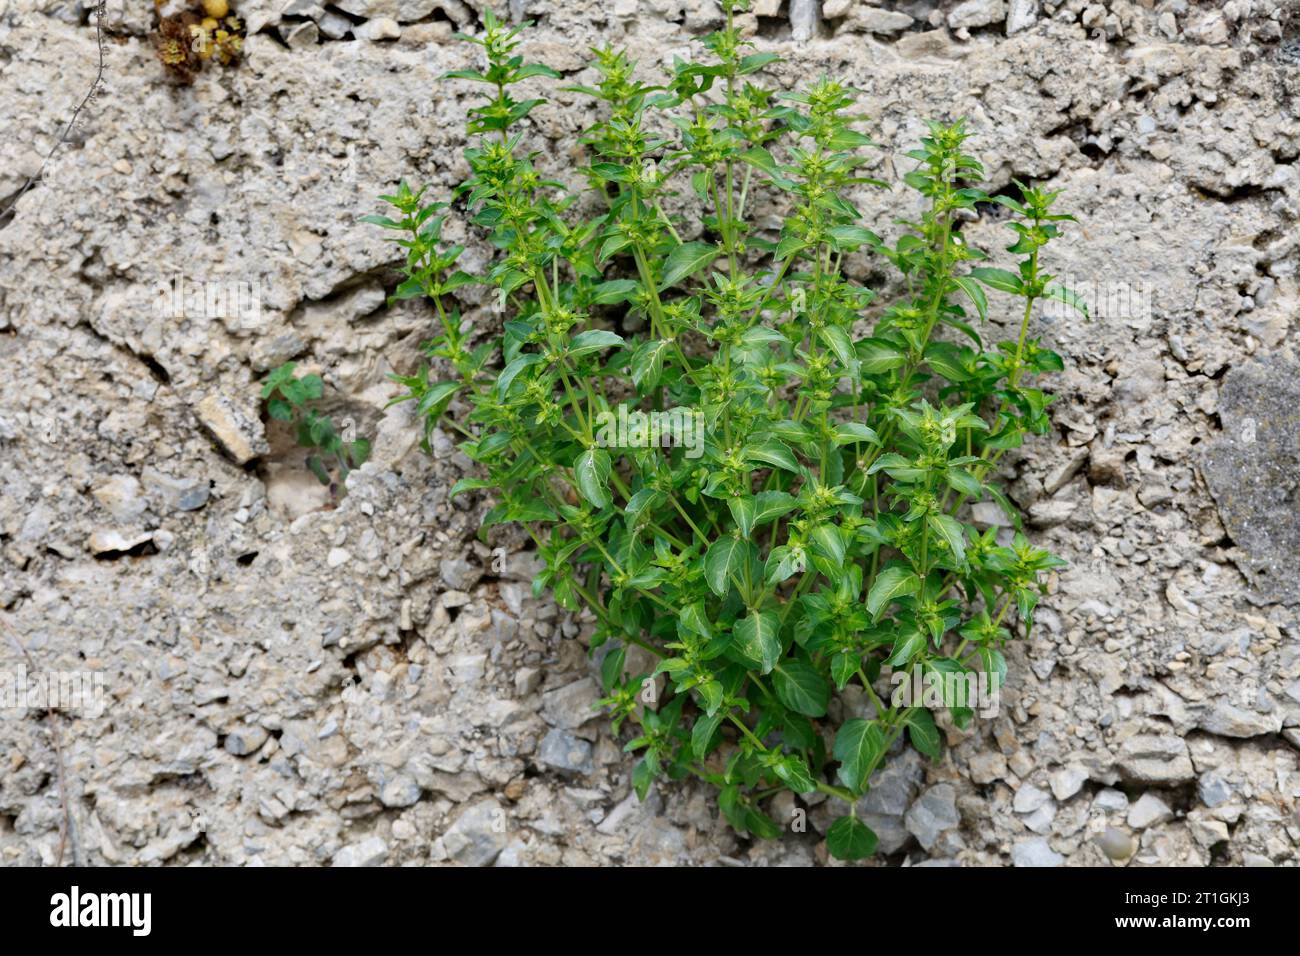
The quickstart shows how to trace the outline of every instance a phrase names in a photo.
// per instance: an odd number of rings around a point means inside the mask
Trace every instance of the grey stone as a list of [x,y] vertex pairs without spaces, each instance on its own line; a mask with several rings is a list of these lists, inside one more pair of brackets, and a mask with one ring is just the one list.
[[859,811],[858,818],[878,836],[877,853],[881,855],[890,855],[898,852],[906,846],[912,838],[902,816],[875,813]]
[[921,756],[913,750],[908,749],[885,760],[883,767],[872,776],[868,792],[859,800],[857,805],[860,811],[898,817],[902,817],[914,802],[924,775],[924,767]]
[[1030,28],[1036,22],[1040,4],[1039,0],[1009,0],[1006,24],[1006,34],[1010,36]]
[[1018,813],[1030,813],[1038,809],[1048,802],[1051,798],[1048,793],[1031,784],[1025,783],[1020,786],[1015,795],[1013,802],[1013,810]]
[[881,34],[895,34],[910,27],[914,21],[912,17],[899,11],[888,10],[872,6],[860,6],[850,11],[844,29]]
[[1060,854],[1051,849],[1048,840],[1043,836],[1018,841],[1013,845],[1012,852],[1013,865],[1017,867],[1058,867],[1064,864],[1065,858]]
[[1195,771],[1188,753],[1186,741],[1179,737],[1168,735],[1147,735],[1139,734],[1125,740],[1120,746],[1116,766],[1123,777],[1132,782],[1149,784],[1175,785],[1189,782],[1195,778]]
[[354,28],[353,33],[357,39],[374,41],[398,39],[401,35],[401,28],[397,20],[389,17],[379,17],[370,20]]
[[478,867],[491,865],[510,840],[504,810],[494,799],[486,798],[465,809],[442,837],[443,844],[450,858],[464,865]]
[[1282,730],[1283,714],[1279,709],[1271,713],[1261,713],[1240,708],[1223,701],[1219,701],[1200,714],[1197,720],[1197,726],[1210,733],[1225,737],[1244,738],[1274,734]]
[[1099,791],[1094,801],[1093,806],[1104,811],[1121,812],[1127,811],[1129,804],[1128,798],[1122,791],[1112,788],[1105,788]]
[[463,558],[454,557],[442,559],[439,564],[439,572],[442,579],[448,586],[459,591],[470,591],[482,576],[483,572],[478,565]]
[[[354,30],[352,21],[332,11],[326,11],[317,21],[321,33],[331,39],[342,39]],[[298,352],[292,351],[289,357]]]
[[1079,793],[1089,778],[1088,772],[1085,768],[1077,766],[1070,766],[1057,771],[1050,777],[1050,785],[1054,796],[1060,801],[1065,801]]
[[285,39],[285,43],[292,49],[304,49],[315,45],[319,39],[320,32],[317,23],[310,21],[297,24],[290,29]]
[[907,828],[927,851],[933,846],[943,832],[959,825],[960,819],[955,802],[955,790],[951,784],[939,784],[928,789],[917,799],[906,813],[905,822]]
[[796,43],[805,42],[815,36],[820,19],[820,0],[790,0],[788,17],[791,25],[792,37]]
[[323,14],[322,0],[286,0],[280,11],[280,16],[299,16],[317,19]]
[[413,806],[420,800],[422,793],[421,787],[410,775],[399,773],[384,782],[379,791],[380,800],[383,805],[390,808],[403,808]]
[[988,751],[973,755],[968,762],[968,768],[972,782],[982,785],[990,784],[999,779],[1005,778],[1008,770],[1005,756],[996,751]]
[[1208,849],[1220,843],[1229,841],[1230,833],[1227,824],[1222,821],[1209,818],[1199,814],[1189,815],[1188,822],[1189,831],[1194,841],[1204,848]]
[[1300,508],[1295,507],[1300,491],[1300,364],[1277,354],[1261,360],[1233,366],[1224,377],[1217,406],[1223,430],[1203,455],[1202,469],[1224,524],[1242,555],[1236,562],[1256,589],[1271,599],[1289,603],[1300,603]]
[[143,484],[150,497],[162,512],[181,511],[192,511],[203,507],[209,499],[209,482],[205,479],[189,477],[185,478],[177,478],[162,472],[152,467],[146,467],[142,473]]
[[593,772],[592,751],[591,744],[575,737],[571,734],[558,728],[552,728],[544,737],[539,747],[538,754],[539,764],[561,772],[586,775]]
[[258,725],[242,725],[230,731],[225,737],[224,746],[225,750],[234,756],[245,756],[251,754],[260,749],[267,739],[269,735],[266,729]]
[[966,28],[967,29],[980,27],[1002,22],[1006,16],[1006,7],[1005,0],[967,0],[955,7],[948,15],[948,25],[954,29]]
[[216,441],[220,449],[237,464],[243,465],[269,451],[263,424],[255,411],[242,404],[238,405],[227,396],[214,393],[201,400],[193,409],[199,423]]
[[1144,829],[1167,821],[1173,818],[1173,811],[1166,803],[1153,793],[1147,791],[1130,808],[1127,817],[1128,825],[1136,829]]
[[92,493],[94,498],[119,522],[133,522],[141,516],[149,505],[142,495],[140,482],[133,475],[119,474],[110,477],[95,487]]
[[895,48],[900,55],[909,59],[918,59],[926,57],[941,57],[950,53],[951,45],[946,29],[939,29],[926,32],[906,34],[897,41]]
[[354,844],[347,845],[339,850],[332,858],[332,865],[336,867],[369,867],[382,865],[386,861],[388,854],[387,844],[379,837],[375,836]]
[[588,677],[543,694],[542,713],[544,719],[553,727],[571,730],[576,729],[595,718],[600,712],[594,707],[600,696],[599,689],[594,680]]
[[1197,790],[1199,799],[1206,807],[1213,808],[1220,806],[1228,802],[1233,796],[1233,789],[1227,781],[1217,772],[1210,771],[1201,775],[1197,782]]

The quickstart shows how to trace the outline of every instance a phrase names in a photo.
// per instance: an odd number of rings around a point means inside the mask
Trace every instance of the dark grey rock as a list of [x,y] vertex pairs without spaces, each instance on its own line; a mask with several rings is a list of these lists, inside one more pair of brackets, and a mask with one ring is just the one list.
[[599,689],[592,678],[584,678],[557,689],[545,692],[543,696],[542,714],[547,723],[554,727],[571,730],[579,727],[598,716],[599,711],[594,706],[600,697]]
[[913,838],[905,825],[904,817],[859,811],[858,818],[876,834],[878,839],[877,852],[881,855],[888,855],[898,852]]
[[543,738],[538,751],[538,762],[542,765],[564,773],[589,774],[593,772],[592,747],[590,743],[586,742],[559,728],[553,728]]
[[929,850],[943,832],[957,826],[961,822],[955,803],[955,790],[951,784],[940,784],[927,789],[906,813],[905,821],[908,831],[915,835],[923,848]]
[[1212,808],[1217,807],[1227,802],[1233,796],[1233,791],[1230,785],[1217,773],[1211,771],[1204,774],[1199,778],[1197,786],[1198,796],[1201,802],[1206,806]]
[[1203,455],[1202,470],[1228,533],[1242,553],[1237,561],[1246,577],[1266,598],[1289,603],[1300,602],[1300,447],[1300,364],[1274,356],[1232,368],[1223,379],[1218,408],[1223,430]]

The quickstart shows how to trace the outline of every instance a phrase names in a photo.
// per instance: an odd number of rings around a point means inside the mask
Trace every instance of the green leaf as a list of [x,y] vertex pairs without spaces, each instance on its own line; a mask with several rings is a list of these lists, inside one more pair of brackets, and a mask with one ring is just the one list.
[[864,245],[878,246],[881,241],[877,235],[871,231],[862,227],[847,225],[841,225],[829,229],[828,233],[837,247],[846,251],[852,251]]
[[603,687],[607,692],[622,680],[627,651],[622,647],[617,647],[609,651],[602,663],[601,670]]
[[[779,491],[763,491],[745,500],[752,504],[751,528],[761,526],[766,523],[787,514],[797,506],[797,499],[788,493]],[[748,537],[749,531],[745,530],[741,533]]]
[[876,432],[864,424],[855,422],[836,425],[834,442],[838,446],[858,442],[864,442],[879,445],[880,439]]
[[963,524],[956,519],[946,514],[932,514],[926,519],[931,530],[938,534],[952,552],[956,565],[960,568],[966,566],[965,543],[965,529]]
[[902,366],[907,359],[903,351],[891,343],[881,339],[869,338],[856,342],[855,348],[864,374],[873,375],[880,374]]
[[987,321],[988,304],[986,295],[978,283],[967,276],[954,277],[952,281],[969,297],[976,308],[981,321]]
[[775,664],[773,680],[776,695],[786,707],[808,717],[817,718],[824,716],[829,702],[829,688],[825,680],[817,670],[809,664],[797,659],[791,659]]
[[575,357],[615,346],[620,346],[625,343],[621,336],[611,331],[603,330],[587,330],[574,337],[568,347],[568,354]]
[[839,763],[838,776],[842,783],[854,794],[860,794],[865,788],[868,772],[885,749],[885,740],[878,723],[854,717],[842,725],[836,735],[833,747],[833,756]]
[[725,597],[730,587],[730,574],[741,570],[749,546],[747,542],[733,536],[724,536],[714,541],[710,546],[705,556],[704,569],[705,578],[711,590],[719,597]]
[[778,170],[776,162],[768,150],[760,146],[756,146],[739,154],[736,158],[755,167],[770,176],[778,176]]
[[751,74],[772,63],[779,61],[781,57],[774,53],[754,53],[742,57],[737,66],[737,72],[742,75]]
[[517,69],[511,74],[509,82],[514,83],[536,76],[542,76],[554,79],[561,79],[561,74],[552,68],[541,64],[528,64]]
[[584,498],[598,510],[608,507],[612,502],[612,496],[608,487],[612,468],[612,464],[609,454],[602,448],[594,448],[586,451],[575,461],[574,474],[578,489]]
[[935,342],[927,346],[924,355],[925,362],[934,370],[938,372],[951,382],[956,383],[961,383],[969,380],[971,376],[961,361],[961,353],[958,348],[947,342]]
[[756,612],[752,610],[749,615],[736,623],[734,632],[738,648],[745,657],[759,666],[761,674],[766,675],[771,671],[779,659],[782,651],[779,635],[780,621],[776,613],[771,611]]
[[833,656],[830,663],[831,674],[837,689],[842,691],[861,666],[861,658],[856,652],[848,651],[840,651]]
[[907,719],[909,739],[916,750],[928,757],[937,760],[940,754],[941,745],[939,732],[932,715],[929,711],[923,708],[918,708],[910,713]]
[[691,732],[691,747],[696,759],[703,760],[707,755],[714,737],[722,720],[723,716],[721,712],[699,716],[696,720]]
[[821,337],[851,377],[856,379],[859,375],[860,367],[854,347],[848,335],[843,328],[827,325],[820,330]]
[[328,485],[332,482],[330,476],[319,457],[312,455],[307,460],[307,466],[312,473],[322,485]]
[[982,497],[983,487],[978,479],[971,473],[963,469],[949,467],[945,473],[945,478],[949,486],[967,498],[977,500]]
[[836,820],[827,830],[827,848],[831,855],[838,859],[850,861],[868,858],[874,853],[877,845],[877,836],[868,826],[852,816],[845,815]]
[[901,632],[895,641],[889,657],[885,663],[896,669],[906,667],[926,646],[926,636],[920,629],[913,627]]
[[694,274],[720,256],[720,250],[715,244],[703,242],[690,242],[675,247],[668,256],[664,266],[664,274],[659,291],[662,292]]
[[430,385],[421,397],[416,409],[418,415],[434,418],[440,416],[450,402],[451,397],[455,395],[461,387],[461,383],[451,382],[444,382]]
[[1006,270],[992,267],[977,267],[972,269],[970,275],[991,288],[1019,295],[1023,293],[1023,286],[1020,277]]
[[1086,319],[1091,317],[1085,300],[1075,292],[1059,285],[1051,285],[1043,293],[1045,297],[1063,302],[1080,312]]
[[603,282],[595,287],[590,302],[594,305],[601,305],[612,304],[627,301],[633,292],[637,289],[639,284],[635,280],[627,279],[621,279]]
[[654,506],[661,502],[663,497],[662,493],[653,488],[645,487],[634,493],[625,506],[624,513],[634,527],[639,521],[640,517],[646,508]]
[[815,549],[829,560],[836,566],[843,565],[846,551],[846,546],[843,535],[839,526],[831,524],[820,524],[813,529],[810,536]]
[[644,757],[635,766],[632,773],[632,784],[640,802],[645,800],[654,778],[654,771]]
[[509,391],[511,385],[517,376],[526,368],[544,361],[544,357],[538,353],[528,353],[517,357],[504,368],[499,377],[496,384],[497,399],[504,400]]
[[630,372],[635,386],[644,392],[654,388],[658,383],[662,372],[664,359],[672,344],[669,340],[649,340],[639,344],[633,353],[630,365]]
[[784,444],[774,438],[760,443],[746,446],[742,453],[742,457],[748,462],[757,462],[778,467],[796,473],[800,472],[800,466],[792,451]]
[[811,792],[816,789],[817,785],[810,772],[806,761],[798,755],[790,755],[785,758],[773,768],[778,777],[794,792],[799,794]]
[[892,565],[881,570],[872,584],[867,601],[867,607],[874,620],[879,619],[881,612],[894,598],[914,594],[919,589],[920,581],[917,575],[911,569],[898,565]]
[[724,700],[724,691],[721,683],[716,680],[706,680],[697,686],[696,690],[700,695],[706,714],[713,715],[718,712]]
[[990,690],[999,689],[1005,685],[1007,670],[1007,665],[1004,655],[999,651],[990,647],[980,646],[977,653],[981,663],[981,671],[988,675],[988,679]]

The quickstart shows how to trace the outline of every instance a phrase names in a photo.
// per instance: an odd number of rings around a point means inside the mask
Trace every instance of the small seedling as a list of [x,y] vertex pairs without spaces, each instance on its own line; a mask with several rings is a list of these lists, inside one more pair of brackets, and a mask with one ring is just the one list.
[[295,375],[296,363],[287,362],[274,370],[264,381],[261,394],[271,418],[289,423],[294,430],[297,443],[302,447],[315,449],[320,453],[307,456],[306,465],[319,481],[335,490],[344,488],[347,475],[366,461],[370,451],[370,443],[363,439],[347,440],[352,437],[339,432],[330,418],[314,411],[309,405],[323,397],[323,381],[319,375],[311,374],[300,377]]

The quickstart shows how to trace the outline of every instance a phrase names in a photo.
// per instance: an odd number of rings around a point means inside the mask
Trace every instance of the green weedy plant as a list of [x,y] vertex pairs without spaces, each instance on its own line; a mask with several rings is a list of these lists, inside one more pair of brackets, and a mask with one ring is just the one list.
[[350,471],[361,466],[369,458],[370,444],[366,439],[349,440],[338,432],[330,418],[315,411],[309,405],[322,397],[324,385],[320,375],[313,374],[297,377],[296,363],[289,361],[273,370],[263,382],[261,394],[271,418],[289,423],[294,430],[297,443],[301,447],[314,449],[319,453],[307,456],[307,465],[319,482],[337,490],[344,489],[347,476]]
[[[1083,305],[1040,267],[1040,252],[1070,217],[1051,211],[1056,194],[1021,185],[1019,200],[980,191],[981,165],[964,151],[964,123],[931,124],[903,181],[921,196],[920,210],[890,242],[863,226],[851,192],[885,185],[862,174],[869,137],[855,130],[854,91],[828,78],[799,93],[777,93],[756,77],[776,56],[751,52],[732,21],[742,2],[723,0],[728,25],[705,39],[708,62],[677,62],[661,86],[643,85],[624,53],[595,50],[598,86],[570,88],[599,102],[603,117],[581,138],[590,155],[584,192],[547,177],[521,145],[520,124],[543,100],[514,98],[516,83],[557,74],[516,54],[520,30],[485,15],[485,70],[448,74],[486,87],[485,101],[469,110],[469,179],[456,191],[455,204],[501,253],[484,279],[506,319],[496,338],[462,320],[451,293],[478,280],[455,268],[462,249],[440,238],[449,207],[405,186],[384,199],[397,213],[365,219],[398,234],[407,276],[392,298],[428,297],[442,328],[426,347],[439,372],[399,379],[430,429],[439,421],[465,437],[460,447],[487,475],[459,481],[451,494],[485,488],[497,499],[483,526],[513,521],[526,528],[546,566],[533,584],[572,611],[587,606],[597,619],[592,648],[610,645],[601,670],[615,729],[635,724],[625,750],[641,754],[631,778],[642,798],[655,777],[697,776],[717,786],[720,810],[737,830],[772,838],[782,829],[761,807],[778,789],[831,794],[848,805],[828,833],[829,851],[843,860],[870,856],[877,839],[852,808],[901,734],[932,759],[940,754],[940,734],[929,708],[882,700],[883,671],[952,680],[982,673],[1000,684],[1014,619],[1028,633],[1046,572],[1065,563],[1016,534],[1009,546],[963,521],[964,506],[989,498],[1020,519],[989,477],[1004,452],[1049,429],[1049,395],[1032,384],[1037,374],[1062,370],[1062,359],[1027,336],[1035,304],[1046,297]],[[618,411],[702,413],[703,448],[609,447],[608,424]],[[960,213],[985,203],[1007,209],[1019,271],[967,265],[986,258],[957,231]],[[886,260],[901,273],[905,292],[881,310],[870,336],[855,334],[875,295],[844,275],[844,260],[860,253]],[[1018,338],[985,348],[966,308],[987,317],[985,286],[1023,300]],[[832,693],[859,684],[875,715],[827,726]],[[783,199],[788,211],[777,236],[750,219],[758,194]],[[669,215],[677,188],[689,188],[699,219]],[[971,699],[946,702],[957,726],[971,719]],[[634,645],[658,661],[647,674],[631,666]],[[669,682],[655,708],[645,681],[660,674]],[[936,339],[943,326],[969,342]]]

